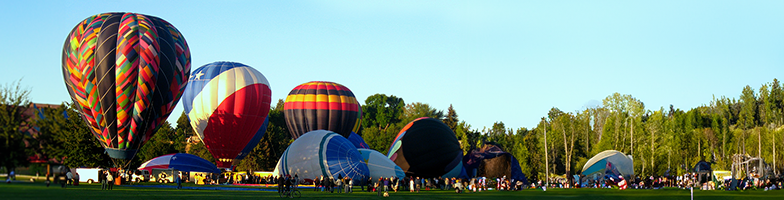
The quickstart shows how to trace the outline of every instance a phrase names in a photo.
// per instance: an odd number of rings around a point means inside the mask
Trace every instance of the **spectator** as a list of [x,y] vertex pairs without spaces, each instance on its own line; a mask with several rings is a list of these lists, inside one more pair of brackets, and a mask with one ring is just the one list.
[[414,192],[415,188],[415,184],[414,181],[416,181],[412,178],[410,178],[409,181],[409,186],[410,192]]
[[108,185],[107,189],[109,190],[112,190],[113,188],[113,183],[114,179],[111,173],[109,172],[107,172],[106,181],[107,179],[107,187]]

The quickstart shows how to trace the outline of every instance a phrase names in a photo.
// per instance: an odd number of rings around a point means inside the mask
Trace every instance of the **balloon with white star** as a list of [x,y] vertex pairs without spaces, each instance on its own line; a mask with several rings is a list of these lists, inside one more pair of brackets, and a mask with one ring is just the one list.
[[258,143],[265,133],[268,121],[267,117],[270,110],[271,92],[268,81],[260,72],[249,66],[235,62],[214,62],[195,69],[190,77],[188,85],[183,95],[183,106],[193,129],[202,140],[217,162],[218,167],[228,168],[246,156]]

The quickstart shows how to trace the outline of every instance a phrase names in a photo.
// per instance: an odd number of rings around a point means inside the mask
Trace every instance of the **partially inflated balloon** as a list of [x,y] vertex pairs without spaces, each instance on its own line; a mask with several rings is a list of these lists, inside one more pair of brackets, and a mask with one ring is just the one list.
[[369,175],[372,177],[377,178],[381,177],[385,178],[396,177],[401,178],[405,177],[404,171],[386,156],[379,152],[371,149],[357,149],[361,155],[364,161],[367,165],[369,170]]
[[369,173],[368,168],[357,149],[345,138],[331,131],[321,130],[317,130],[306,133],[292,143],[286,150],[281,157],[273,173],[277,175],[297,175],[301,178],[308,179],[313,179],[323,176],[337,179],[339,177],[349,177],[355,180],[367,180]]
[[291,135],[295,139],[310,131],[317,130],[330,130],[348,138],[358,120],[359,112],[359,104],[351,91],[346,86],[331,82],[313,81],[295,87],[289,94],[286,99],[284,106],[284,111],[285,119]]
[[89,126],[91,131],[112,158],[130,160],[136,152],[156,131],[173,110],[185,89],[190,70],[190,52],[185,39],[175,27],[162,19],[152,16],[133,13],[104,13],[89,17],[75,26],[66,39],[62,55],[62,71],[67,89],[75,105],[77,105],[83,119]]
[[267,117],[270,110],[271,92],[268,81],[260,72],[244,64],[233,62],[214,62],[195,69],[183,97],[184,109],[194,130],[202,140],[207,148],[217,160],[218,167],[227,168],[231,166],[233,162],[243,159],[258,143],[265,133],[268,121]]
[[348,138],[347,138],[356,148],[361,149],[368,149],[370,148],[368,144],[366,143],[362,137],[357,134],[353,132],[352,132]]
[[442,176],[449,177],[459,176],[462,169],[462,159],[463,155],[458,141],[452,130],[445,124],[439,120],[425,117],[414,120],[406,125],[399,133],[388,151],[388,157],[392,160],[405,171],[407,175],[429,178]]

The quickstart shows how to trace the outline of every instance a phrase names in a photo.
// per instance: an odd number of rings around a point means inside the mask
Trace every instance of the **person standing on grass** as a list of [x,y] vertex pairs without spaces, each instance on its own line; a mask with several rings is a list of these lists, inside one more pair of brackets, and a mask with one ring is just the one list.
[[283,180],[279,175],[276,179],[277,180],[278,188],[278,193],[281,193],[282,192]]
[[106,172],[103,170],[99,170],[99,178],[98,178],[101,183],[101,190],[106,190],[107,186],[106,176]]
[[416,188],[415,189],[418,194],[420,190],[420,189],[422,186],[422,179],[421,179],[418,177],[416,177],[415,186]]
[[342,193],[343,189],[342,187],[343,179],[342,174],[339,174],[339,177],[335,180],[334,181],[337,192],[338,193]]
[[399,183],[399,179],[397,177],[393,177],[392,184],[393,191],[396,193],[398,190]]
[[73,183],[73,175],[69,170],[66,174],[66,180],[64,185],[63,183],[63,188],[64,188],[68,187],[66,186]]
[[78,185],[80,181],[80,177],[79,173],[75,173],[73,179],[74,177],[74,182],[77,186]]
[[107,185],[108,183],[107,188],[108,190],[112,190],[113,188],[113,183],[114,179],[111,173],[112,172],[108,172],[106,177]]
[[318,191],[320,186],[320,184],[319,186],[320,182],[319,178],[316,178],[314,181],[314,191]]
[[384,181],[384,178],[383,177],[379,178],[379,179],[376,184],[375,190],[376,190],[378,196],[382,196],[382,189]]
[[372,192],[373,184],[373,182],[372,177],[368,177],[368,179],[366,183],[367,185],[367,192]]
[[414,178],[409,178],[409,186],[410,192],[414,192],[415,188]]
[[348,180],[348,192],[350,193],[354,193],[354,179],[350,178]]
[[180,176],[181,178],[181,174],[177,174],[179,175],[175,175],[174,178],[177,185],[177,189],[181,189],[182,187],[181,180]]

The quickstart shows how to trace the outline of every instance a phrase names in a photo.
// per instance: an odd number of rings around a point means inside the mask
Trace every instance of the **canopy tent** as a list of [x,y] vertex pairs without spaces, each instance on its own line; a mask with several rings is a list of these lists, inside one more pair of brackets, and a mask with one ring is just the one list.
[[582,170],[582,174],[586,176],[594,178],[603,177],[607,175],[619,176],[623,176],[628,180],[633,176],[634,172],[633,165],[633,161],[631,157],[627,156],[620,152],[615,150],[607,150],[599,153],[587,161]]
[[175,169],[179,171],[196,172],[201,172],[220,173],[216,165],[200,157],[191,154],[183,153],[176,153],[174,154],[169,154],[157,157],[150,160],[142,164],[138,169],[141,170],[164,169]]
[[501,177],[505,176],[515,180],[520,180],[527,183],[527,178],[523,173],[518,161],[512,154],[504,151],[498,146],[495,144],[487,143],[480,149],[475,149],[468,153],[463,159],[466,172],[469,177]]

